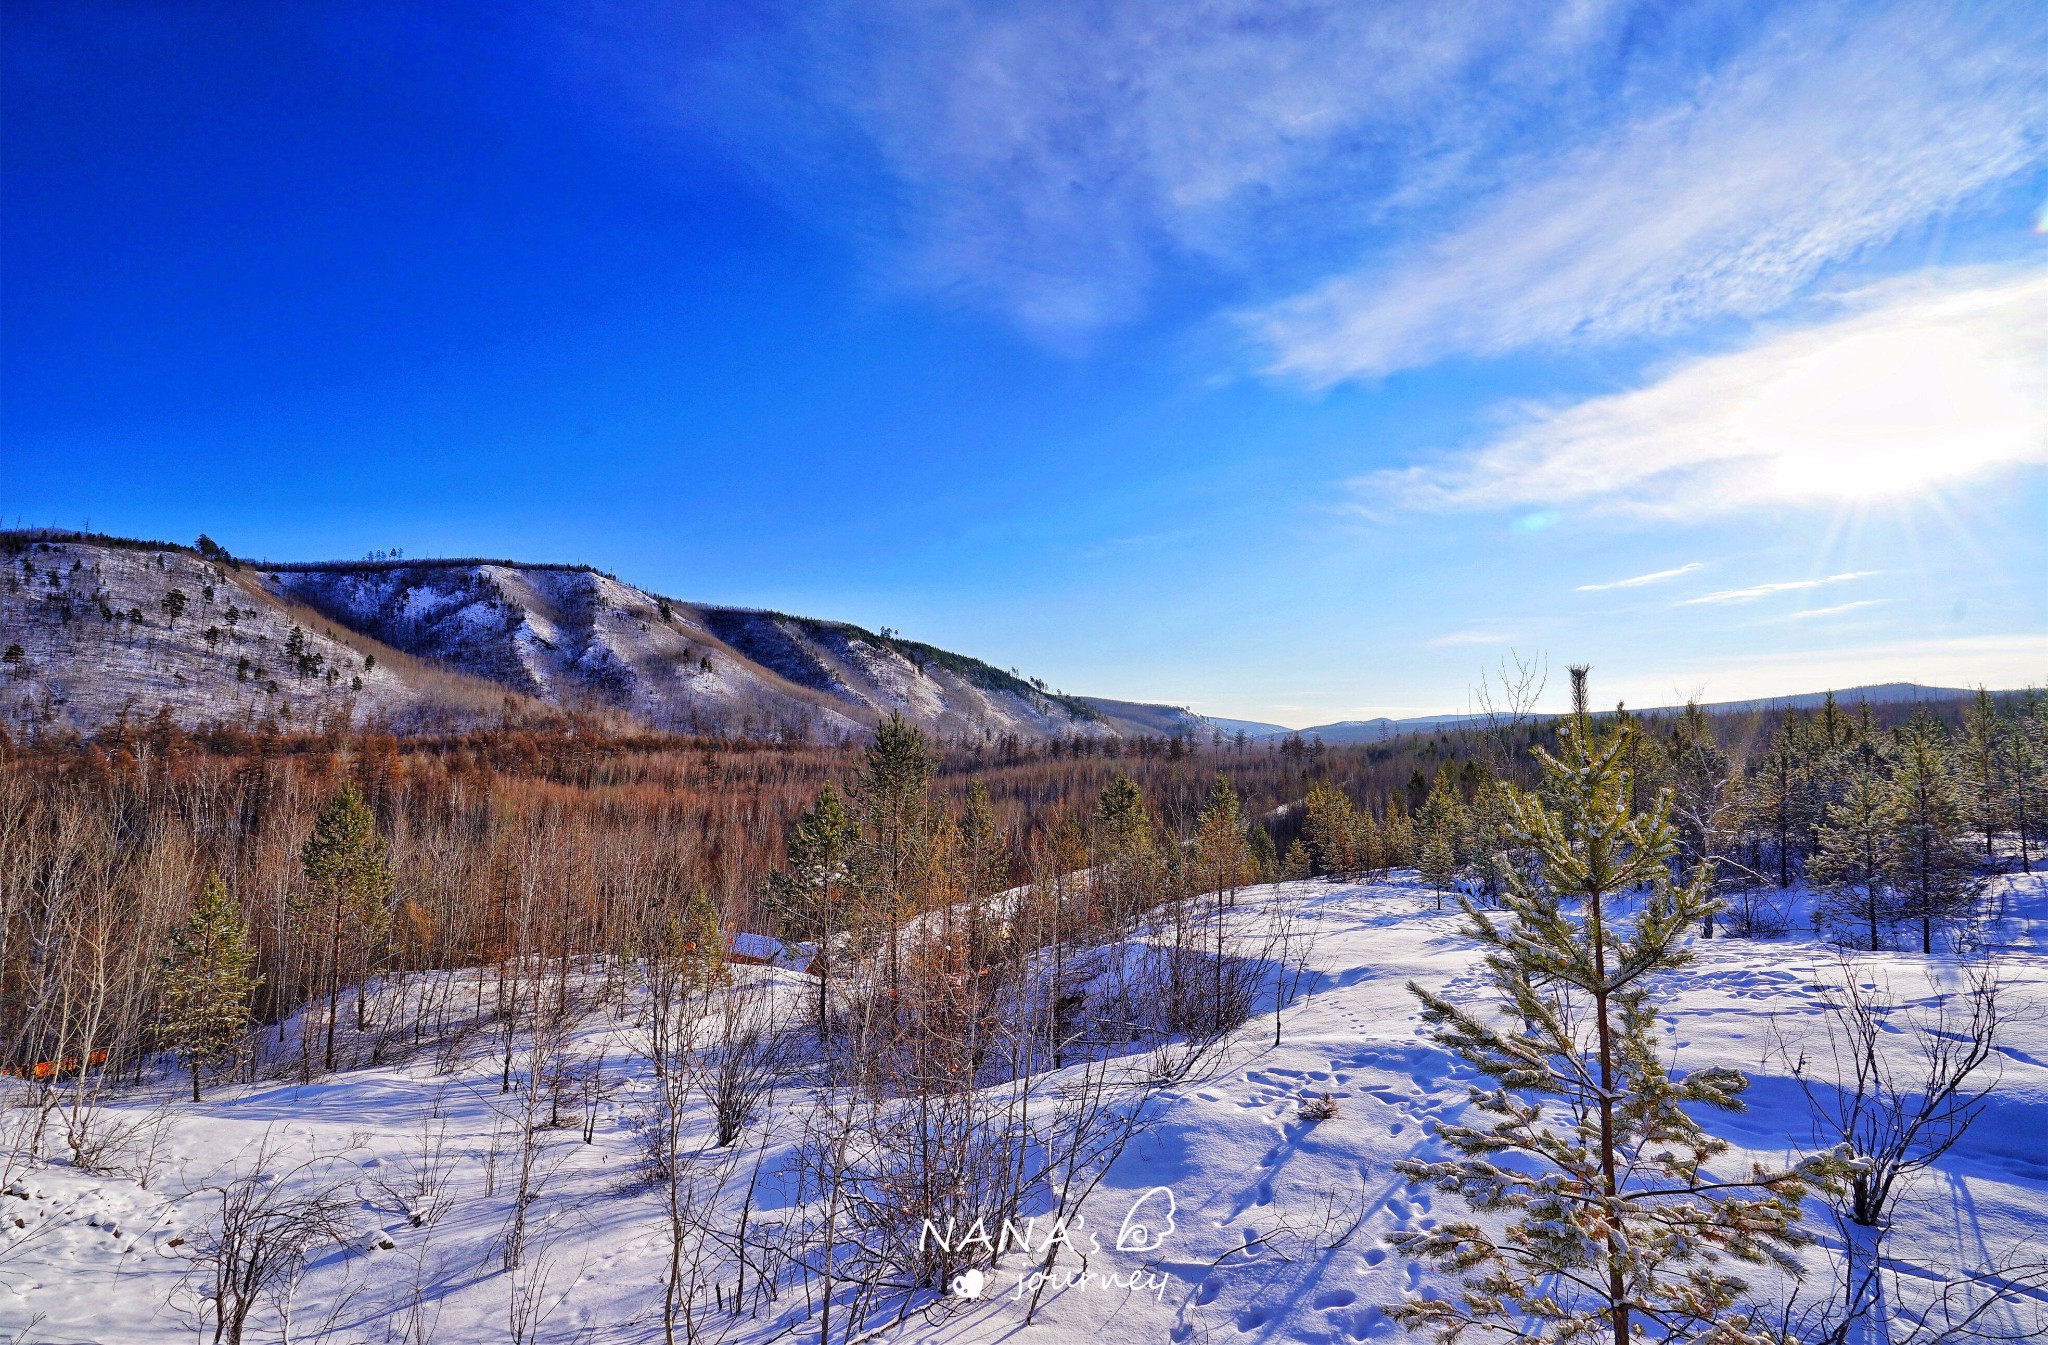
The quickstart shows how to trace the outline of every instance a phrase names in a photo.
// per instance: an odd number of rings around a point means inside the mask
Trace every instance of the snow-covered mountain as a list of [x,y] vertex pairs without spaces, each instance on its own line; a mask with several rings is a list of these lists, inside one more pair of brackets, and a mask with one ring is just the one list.
[[0,712],[11,729],[95,729],[122,715],[148,717],[165,708],[180,722],[379,720],[405,729],[493,719],[510,709],[550,707],[615,715],[664,730],[833,738],[857,733],[898,712],[949,742],[1203,732],[1206,722],[1188,710],[1062,695],[982,661],[851,624],[668,599],[588,568],[481,559],[310,563],[240,562],[179,547],[59,534],[0,534],[6,577],[0,619],[18,651],[0,672]]

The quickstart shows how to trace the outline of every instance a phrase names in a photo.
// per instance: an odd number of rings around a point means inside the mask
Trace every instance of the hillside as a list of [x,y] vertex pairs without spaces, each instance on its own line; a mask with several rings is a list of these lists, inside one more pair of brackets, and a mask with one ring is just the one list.
[[400,729],[424,729],[474,722],[537,706],[530,698],[461,671],[422,662],[276,593],[255,574],[180,548],[109,542],[35,541],[0,535],[0,633],[4,633],[4,665],[0,665],[0,719],[10,732],[91,731],[125,717],[137,721],[167,710],[177,722],[278,723],[307,729],[331,722],[383,722]]
[[600,712],[668,731],[833,739],[856,734],[899,712],[949,743],[1199,732],[1205,722],[1187,710],[1067,696],[971,657],[844,623],[669,599],[585,567],[481,559],[296,563],[238,561],[165,544],[61,534],[0,533],[7,576],[0,621],[19,650],[0,676],[0,719],[11,731],[94,730],[121,717],[144,718],[166,709],[178,722],[382,723],[402,731],[488,721],[510,709]]

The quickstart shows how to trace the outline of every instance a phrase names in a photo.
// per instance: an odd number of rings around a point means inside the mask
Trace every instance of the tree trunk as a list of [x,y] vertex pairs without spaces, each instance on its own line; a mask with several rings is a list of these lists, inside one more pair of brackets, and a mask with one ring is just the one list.
[[[1594,947],[1597,984],[1594,992],[1596,1023],[1598,1028],[1601,1087],[1599,1140],[1603,1193],[1612,1214],[1618,1192],[1614,1135],[1612,1045],[1606,981],[1601,897],[1597,893],[1588,898],[1591,934]],[[1621,1254],[1610,1244],[1606,1252],[1611,1321],[1615,1345],[1630,1345],[1629,1315]]]
[[338,891],[333,906],[330,934],[328,1011],[325,1035],[324,1066],[326,1072],[333,1073],[335,1069],[335,1042],[340,970],[339,963],[342,922],[342,902]]

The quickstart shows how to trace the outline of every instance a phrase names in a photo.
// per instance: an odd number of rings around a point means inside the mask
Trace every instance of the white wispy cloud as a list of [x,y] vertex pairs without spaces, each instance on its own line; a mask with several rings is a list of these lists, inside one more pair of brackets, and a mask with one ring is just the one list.
[[1726,604],[1749,602],[1781,593],[1803,591],[1875,576],[1876,571],[1856,571],[1816,578],[1772,582],[1736,589],[1724,590],[1685,600],[1678,605]]
[[1787,614],[1784,619],[1790,621],[1799,621],[1836,616],[1880,605],[1886,600],[1879,599],[1866,599],[1843,603],[1827,607],[1807,610]]
[[1476,452],[1362,477],[1351,484],[1361,502],[1427,509],[1565,508],[1659,518],[1696,517],[1773,506],[1835,506],[1918,495],[2019,466],[2048,463],[2048,273],[1963,271],[1929,274],[1858,296],[1835,319],[1766,336],[1746,349],[1685,362],[1641,388],[1556,408],[1525,408],[1507,430]]
[[[1162,267],[1194,261],[1257,295],[1299,294],[1277,305],[1250,299],[1275,367],[1316,383],[1564,337],[1666,329],[1713,313],[1762,313],[1834,261],[2033,166],[2048,133],[2048,97],[2036,75],[2044,31],[2038,12],[2018,7],[1979,13],[1906,3],[1796,6],[1756,23],[1732,49],[1720,20],[1644,0],[1590,0],[1563,6],[1343,3],[1339,0],[999,4],[991,0],[873,0],[797,7],[689,73],[709,117],[795,206],[857,236],[890,280],[1002,312],[1035,333],[1083,332],[1142,313]],[[674,68],[656,62],[640,81],[654,101],[676,97]]]
[[1510,643],[1514,636],[1500,631],[1482,628],[1459,631],[1433,638],[1425,642],[1428,647],[1453,647],[1475,645],[1504,645]]
[[1199,257],[1233,270],[1270,263],[1277,242],[1298,256],[1306,240],[1352,235],[1397,202],[1440,193],[1519,126],[1518,109],[1549,100],[1625,18],[1615,0],[1559,8],[1357,5],[1311,0],[1276,7],[1262,0],[1105,5],[1060,0],[1020,7],[995,3],[881,3],[816,5],[733,52],[715,76],[733,103],[729,132],[807,211],[847,211],[895,280],[998,309],[1038,334],[1095,328],[1136,314],[1163,256]]
[[1646,586],[1666,581],[1704,568],[1704,563],[1692,562],[1679,567],[1658,571],[1615,581],[1578,585],[1576,592],[1597,592]]
[[2043,49],[2037,10],[2023,41],[1951,6],[1844,12],[1817,6],[1808,24],[1781,28],[1699,86],[1684,104],[1658,108],[1589,145],[1570,148],[1490,194],[1459,225],[1395,258],[1380,257],[1253,316],[1252,329],[1272,349],[1272,370],[1319,384],[1419,366],[1451,354],[1491,354],[1542,344],[1672,331],[1715,316],[1766,314],[1799,292],[1824,266],[1878,244],[2039,163],[2048,140],[2048,83],[2038,78]]

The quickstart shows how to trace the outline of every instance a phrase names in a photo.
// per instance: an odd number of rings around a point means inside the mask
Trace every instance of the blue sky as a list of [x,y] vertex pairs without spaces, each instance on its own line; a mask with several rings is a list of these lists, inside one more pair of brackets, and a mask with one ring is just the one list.
[[2027,4],[1130,5],[6,5],[0,116],[0,512],[14,520],[188,540],[203,530],[244,554],[313,559],[379,549],[588,561],[664,593],[882,624],[1080,690],[1293,724],[1464,707],[1481,671],[1511,649],[1593,664],[1600,699],[1727,698],[1894,679],[2023,685],[2048,678],[2048,8]]

